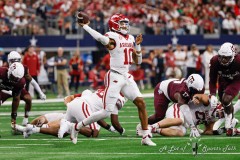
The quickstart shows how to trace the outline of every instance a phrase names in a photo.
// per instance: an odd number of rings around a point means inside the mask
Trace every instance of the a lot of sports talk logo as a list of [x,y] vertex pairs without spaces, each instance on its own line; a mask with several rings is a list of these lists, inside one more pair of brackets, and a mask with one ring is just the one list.
[[193,156],[208,154],[212,154],[213,153],[217,154],[232,153],[236,152],[238,150],[237,146],[229,144],[217,144],[219,143],[213,144],[204,144],[204,141],[207,141],[207,139],[193,138],[189,138],[188,140],[184,139],[183,138],[182,143],[175,144],[171,145],[163,145],[159,150],[160,153],[165,154],[191,154],[191,152]]

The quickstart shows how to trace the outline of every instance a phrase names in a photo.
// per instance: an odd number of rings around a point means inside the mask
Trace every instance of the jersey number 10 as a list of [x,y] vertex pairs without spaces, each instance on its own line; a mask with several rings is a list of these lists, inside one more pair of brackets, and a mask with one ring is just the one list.
[[132,54],[131,53],[133,52],[133,48],[125,48],[124,51],[124,65],[127,65],[132,64],[132,56],[131,58]]

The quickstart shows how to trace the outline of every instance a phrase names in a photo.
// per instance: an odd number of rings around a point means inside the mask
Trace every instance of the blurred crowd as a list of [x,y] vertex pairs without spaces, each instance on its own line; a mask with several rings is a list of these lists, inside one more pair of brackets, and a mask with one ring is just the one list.
[[78,28],[75,16],[76,12],[81,10],[86,12],[90,16],[93,28],[101,32],[107,31],[107,22],[110,16],[116,13],[122,13],[129,17],[132,27],[140,29],[142,33],[147,34],[159,35],[160,34],[168,34],[182,35],[189,34],[193,35],[198,34],[215,34],[219,33],[226,34],[240,34],[240,0],[0,0],[0,35],[49,35],[74,34],[78,32]]

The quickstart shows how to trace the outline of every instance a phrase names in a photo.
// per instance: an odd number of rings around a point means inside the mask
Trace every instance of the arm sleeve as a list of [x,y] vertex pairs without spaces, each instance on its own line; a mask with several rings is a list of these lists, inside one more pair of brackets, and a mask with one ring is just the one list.
[[188,105],[185,104],[180,106],[180,110],[181,110],[184,116],[184,118],[187,123],[187,125],[188,123],[190,127],[193,126],[195,126],[192,116],[190,109]]
[[40,87],[36,81],[32,78],[31,83],[37,91],[40,95],[42,92],[41,88]]
[[210,76],[209,86],[210,94],[216,95],[216,85],[218,76],[217,71],[217,69],[215,65],[214,66],[214,62],[213,57],[210,62],[210,67],[209,78]]
[[87,25],[84,25],[83,27],[85,31],[86,31],[95,39],[100,42],[104,45],[110,44],[109,43],[110,39],[107,37],[101,34],[93,29]]

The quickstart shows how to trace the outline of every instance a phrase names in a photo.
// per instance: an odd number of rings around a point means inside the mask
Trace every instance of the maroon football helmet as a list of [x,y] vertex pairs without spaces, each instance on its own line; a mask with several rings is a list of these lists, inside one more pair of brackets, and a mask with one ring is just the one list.
[[109,26],[109,29],[112,31],[118,32],[125,35],[126,34],[128,34],[130,29],[129,23],[129,19],[125,16],[121,14],[113,14],[115,15],[111,16],[108,22]]

